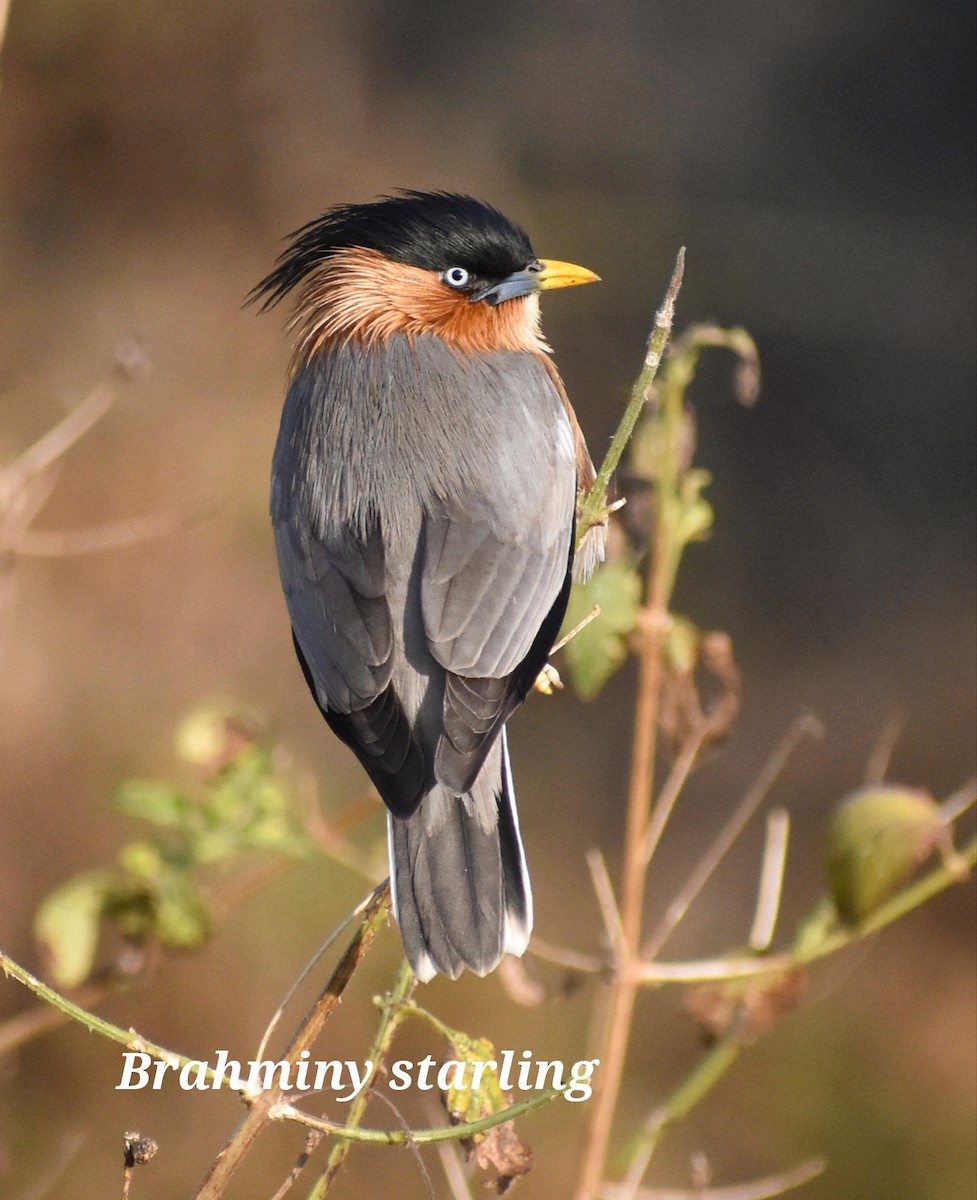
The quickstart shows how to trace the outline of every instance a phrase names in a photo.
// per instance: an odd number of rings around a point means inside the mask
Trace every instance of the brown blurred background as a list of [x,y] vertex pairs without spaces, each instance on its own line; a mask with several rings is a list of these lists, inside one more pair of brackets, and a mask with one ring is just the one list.
[[[293,661],[266,517],[267,476],[288,352],[281,321],[240,307],[290,230],[330,205],[404,187],[463,189],[490,200],[530,229],[538,252],[591,265],[605,282],[546,303],[545,325],[596,457],[613,430],[678,245],[690,252],[678,324],[709,318],[747,326],[760,345],[765,387],[755,411],[736,407],[722,356],[706,361],[695,388],[701,462],[714,473],[715,536],[688,556],[678,604],[702,625],[730,631],[745,675],[744,711],[728,748],[695,776],[655,869],[649,902],[660,910],[796,713],[815,711],[828,733],[798,755],[774,793],[796,816],[784,928],[818,897],[820,828],[834,800],[856,785],[885,722],[904,720],[891,777],[947,795],[974,770],[974,10],[957,0],[680,3],[355,0],[215,3],[13,0],[0,63],[0,457],[11,459],[103,380],[119,340],[136,336],[154,365],[64,460],[62,476],[36,527],[57,530],[154,511],[207,510],[211,515],[173,536],[131,550],[1,566],[13,589],[0,624],[0,945],[39,970],[30,921],[40,898],[67,875],[108,861],[134,828],[104,804],[112,784],[131,775],[173,774],[172,729],[183,712],[215,696],[242,702],[275,724],[334,810],[362,789],[361,773],[320,722]],[[717,1182],[733,1182],[823,1153],[831,1172],[801,1193],[813,1200],[956,1200],[975,1189],[973,890],[964,888],[911,917],[877,943],[817,973],[807,1007],[762,1043],[659,1151],[653,1181],[684,1185],[692,1151],[708,1152]],[[54,1194],[92,1200],[118,1195],[122,1130],[140,1128],[164,1147],[136,1183],[136,1197],[187,1197],[238,1117],[232,1097],[113,1092],[120,1064],[114,1049],[72,1027],[3,1062],[0,1077],[0,1195],[27,1196],[58,1163],[69,1163]],[[111,1001],[106,1015],[188,1053],[251,1052],[275,1003],[319,939],[363,892],[362,881],[333,865],[314,861],[236,911],[203,953],[165,960],[150,987]],[[543,936],[586,948],[599,932],[582,862],[595,842],[617,861],[634,679],[626,669],[595,705],[535,699],[513,724],[516,772]],[[542,1056],[584,1056],[591,988],[554,1007],[517,1010],[494,979],[431,986],[430,1005],[459,1026]],[[699,1038],[671,993],[644,1002],[622,1112],[628,1133],[695,1061]],[[704,956],[744,940],[752,905],[760,832],[751,833],[670,945],[669,955]],[[586,1106],[559,1105],[525,1125],[538,1165],[517,1194],[551,1200],[567,1195]],[[374,955],[327,1056],[358,1058],[397,953],[392,935]],[[425,1195],[406,1152],[355,1153],[341,1196]],[[294,1132],[273,1137],[234,1196],[270,1196],[300,1143]],[[0,1016],[20,1010],[27,993],[0,987]]]

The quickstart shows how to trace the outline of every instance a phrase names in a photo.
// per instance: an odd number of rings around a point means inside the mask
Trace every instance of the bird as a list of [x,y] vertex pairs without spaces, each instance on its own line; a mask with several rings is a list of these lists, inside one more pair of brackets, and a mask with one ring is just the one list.
[[492,972],[506,954],[523,955],[533,926],[533,900],[518,820],[505,724],[532,688],[561,626],[573,576],[584,578],[603,555],[604,528],[595,523],[575,556],[578,496],[594,481],[594,469],[580,427],[540,329],[539,293],[591,282],[599,276],[573,263],[537,258],[526,233],[486,202],[451,192],[399,191],[369,202],[337,205],[291,234],[285,250],[249,298],[266,310],[291,293],[295,342],[271,473],[271,517],[279,569],[298,659],[311,693],[330,728],[356,755],[386,806],[392,906],[408,961],[419,980]]

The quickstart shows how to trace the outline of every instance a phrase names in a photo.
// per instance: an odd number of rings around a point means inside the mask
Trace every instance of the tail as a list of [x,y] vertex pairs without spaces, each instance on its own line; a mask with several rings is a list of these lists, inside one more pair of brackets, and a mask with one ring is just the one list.
[[482,976],[495,969],[504,954],[522,955],[529,941],[533,920],[531,890],[519,828],[506,737],[504,728],[470,792],[460,797],[437,785],[423,800],[417,811],[407,820],[388,814],[388,834],[393,904],[407,957],[417,977],[426,982],[439,973],[455,979],[465,967]]

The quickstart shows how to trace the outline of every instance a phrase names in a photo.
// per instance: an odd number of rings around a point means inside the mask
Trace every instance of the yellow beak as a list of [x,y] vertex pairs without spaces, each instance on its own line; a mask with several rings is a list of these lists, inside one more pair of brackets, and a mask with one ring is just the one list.
[[583,285],[599,281],[600,277],[588,269],[574,264],[556,260],[540,259],[542,270],[535,273],[538,289],[544,290]]

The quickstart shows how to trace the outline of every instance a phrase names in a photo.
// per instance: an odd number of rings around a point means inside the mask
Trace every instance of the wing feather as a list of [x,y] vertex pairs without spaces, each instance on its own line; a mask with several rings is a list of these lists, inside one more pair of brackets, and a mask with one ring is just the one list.
[[348,529],[326,538],[316,537],[297,517],[275,528],[281,576],[295,635],[315,684],[316,695],[322,706],[345,713],[366,706],[389,684],[392,672],[393,628],[385,594],[384,547],[378,533],[365,540],[357,540]]
[[522,363],[509,401],[512,426],[496,423],[496,445],[486,448],[486,466],[474,471],[471,484],[429,502],[424,518],[421,605],[425,635],[432,656],[445,671],[442,731],[434,762],[437,779],[455,791],[464,792],[474,779],[506,718],[523,699],[545,659],[565,608],[571,562],[576,496],[576,456],[573,431],[560,397],[545,367]]

